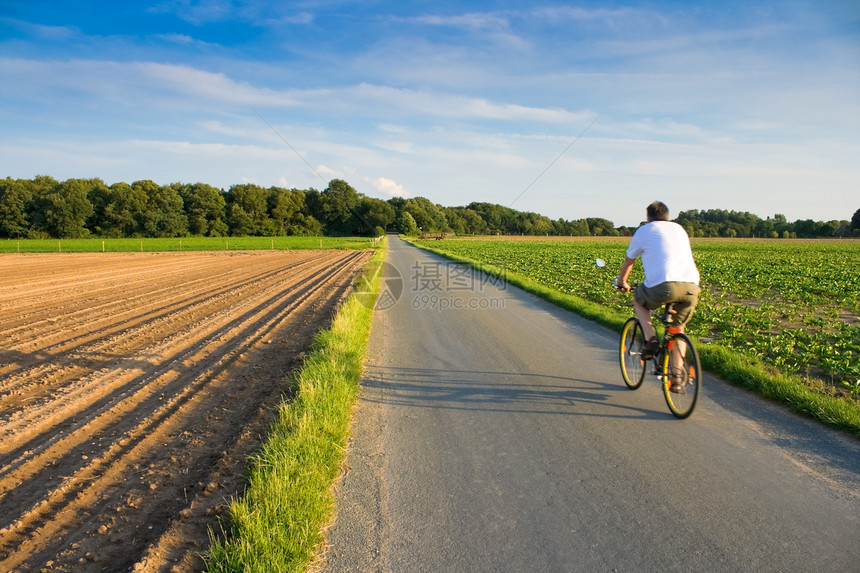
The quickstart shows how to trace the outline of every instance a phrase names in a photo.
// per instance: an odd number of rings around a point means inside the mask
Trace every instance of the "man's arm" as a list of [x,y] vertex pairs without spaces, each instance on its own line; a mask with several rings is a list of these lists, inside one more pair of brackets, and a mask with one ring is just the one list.
[[617,288],[623,292],[627,292],[631,290],[631,287],[627,281],[629,275],[636,260],[626,257],[620,268],[617,280]]

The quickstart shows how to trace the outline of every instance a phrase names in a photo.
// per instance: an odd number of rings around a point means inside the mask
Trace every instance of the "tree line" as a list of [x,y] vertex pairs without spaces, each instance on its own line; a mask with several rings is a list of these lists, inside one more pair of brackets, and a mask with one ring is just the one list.
[[[423,232],[445,232],[460,235],[502,234],[507,235],[608,236],[631,235],[635,228],[615,226],[612,221],[602,218],[556,219],[491,203],[474,202],[462,207],[444,207],[422,197],[384,200],[361,195],[344,180],[333,179],[325,190],[272,187],[266,188],[253,184],[237,184],[224,191],[204,183],[159,185],[149,180],[107,185],[100,179],[68,179],[61,182],[42,174],[32,179],[0,179],[0,238],[81,238],[91,236],[110,238],[142,237],[332,235],[349,236],[377,236],[391,230],[414,236]],[[752,214],[720,210],[682,211],[675,220],[693,237],[807,237],[860,236],[860,209],[850,221],[787,221],[781,214],[764,220]]]
[[681,211],[675,221],[683,226],[691,237],[802,238],[818,238],[860,236],[860,208],[855,212],[851,220],[816,221],[809,219],[789,222],[784,215],[778,214],[764,219],[747,212],[716,210],[700,210]]

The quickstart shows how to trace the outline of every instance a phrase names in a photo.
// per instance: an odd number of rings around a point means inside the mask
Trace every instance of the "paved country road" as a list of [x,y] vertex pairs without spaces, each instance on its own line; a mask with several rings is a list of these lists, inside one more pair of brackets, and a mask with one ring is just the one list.
[[708,376],[704,379],[704,394],[691,418],[681,421],[671,417],[653,376],[635,393],[623,385],[615,356],[618,335],[514,288],[463,269],[391,237],[386,278],[390,296],[375,314],[361,400],[356,410],[348,469],[337,489],[338,519],[328,533],[329,547],[322,571],[498,571],[709,571],[859,571],[860,553],[860,441],[828,429]]

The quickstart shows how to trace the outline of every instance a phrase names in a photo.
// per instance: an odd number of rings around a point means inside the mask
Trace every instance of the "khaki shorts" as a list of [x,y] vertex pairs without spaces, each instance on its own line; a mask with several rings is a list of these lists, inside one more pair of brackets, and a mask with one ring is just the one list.
[[652,287],[645,287],[644,283],[637,286],[634,293],[634,299],[643,306],[651,310],[656,309],[668,303],[674,303],[673,308],[677,313],[675,322],[677,326],[683,326],[689,321],[697,305],[700,287],[694,283],[678,282],[665,282]]

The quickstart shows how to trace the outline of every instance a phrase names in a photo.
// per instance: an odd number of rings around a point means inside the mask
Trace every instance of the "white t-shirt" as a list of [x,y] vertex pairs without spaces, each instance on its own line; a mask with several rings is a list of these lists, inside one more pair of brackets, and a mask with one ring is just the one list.
[[692,255],[689,238],[684,228],[676,223],[668,221],[653,221],[641,227],[634,233],[627,251],[627,257],[634,259],[641,255],[645,278],[645,287],[652,287],[665,282],[687,282],[699,285],[700,276]]

